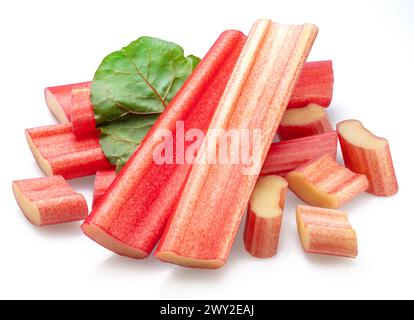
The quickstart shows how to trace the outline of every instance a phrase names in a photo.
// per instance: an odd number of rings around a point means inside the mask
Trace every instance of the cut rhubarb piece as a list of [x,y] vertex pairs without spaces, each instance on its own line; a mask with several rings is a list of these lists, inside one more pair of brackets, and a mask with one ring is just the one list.
[[71,99],[72,91],[73,87],[80,85],[88,84],[90,82],[83,82],[85,83],[80,83],[49,87],[45,89],[45,97],[46,103],[48,107],[52,113],[61,123],[65,123],[70,122],[71,118]]
[[367,192],[379,196],[391,196],[398,192],[398,185],[388,142],[386,139],[375,136],[363,126],[361,122],[356,120],[347,120],[337,124],[337,129],[344,160],[346,167],[355,172],[366,175],[369,181],[369,187]]
[[27,129],[26,134],[27,141],[35,159],[40,167],[47,176],[62,175],[65,179],[69,179],[91,175],[93,175],[99,170],[109,169],[113,167],[106,158],[101,149],[98,136],[94,135],[87,136],[81,139],[77,139],[73,133],[71,123]]
[[303,248],[306,252],[311,253],[338,256],[355,258],[358,254],[358,246],[356,233],[351,226],[349,222],[347,213],[342,211],[322,208],[299,205],[296,210],[297,226]]
[[[314,25],[292,26],[275,24],[268,20],[261,20],[255,23],[227,87],[226,92],[216,110],[214,119],[198,154],[196,163],[192,167],[185,185],[157,249],[156,256],[160,260],[188,267],[213,268],[222,267],[226,262],[242,217],[257,179],[260,168],[264,161],[280,121],[286,108],[296,83],[317,33],[317,29]],[[218,155],[218,141],[214,138],[217,130],[229,131],[247,129],[251,134],[254,128],[261,131],[260,148],[255,152],[253,165],[244,163],[205,163],[205,156],[211,154]]]
[[[191,164],[186,161],[179,161],[176,148],[174,152],[175,161],[171,164],[157,164],[153,157],[160,145],[161,140],[159,134],[166,131],[171,133],[171,142],[173,146],[179,143],[176,136],[178,121],[184,121],[184,127],[181,136],[191,135],[190,129],[198,129],[205,133],[209,126],[245,42],[245,36],[239,31],[226,31],[219,38],[177,94],[145,137],[138,149],[119,173],[113,183],[82,226],[84,233],[92,239],[108,249],[118,254],[134,258],[144,258],[149,255],[159,240],[175,203],[185,182]],[[193,143],[187,141],[179,147],[178,154]]]
[[30,222],[35,225],[40,226],[83,220],[88,216],[88,210],[86,200],[81,194],[75,192],[69,185],[62,176],[54,176],[23,180],[12,181],[13,190],[15,198],[22,211]]
[[338,208],[352,199],[359,194],[367,190],[369,184],[365,175],[355,173],[344,167],[338,163],[329,155],[325,155],[321,157],[311,161],[296,169],[287,174],[286,178],[289,184],[289,188],[301,199],[306,203],[315,206],[334,209]]
[[99,201],[100,201],[103,196],[115,179],[116,177],[116,171],[114,170],[101,170],[96,173],[96,174],[94,186],[93,203],[93,209]]
[[334,131],[324,108],[316,104],[310,104],[306,107],[302,108],[293,108],[286,111],[279,126],[278,133],[280,140],[286,140],[321,134],[327,132]]
[[260,258],[268,258],[276,255],[278,246],[286,193],[288,185],[286,180],[279,176],[272,175],[260,178],[257,182],[250,199],[244,234],[244,242],[246,250],[253,256]]
[[93,108],[90,97],[90,90],[91,86],[90,82],[85,84],[77,85],[73,87],[72,91],[71,110],[71,115],[72,129],[75,136],[80,137],[91,134],[97,132],[96,125]]
[[304,107],[311,103],[315,103],[326,108],[330,105],[332,99],[334,83],[334,77],[332,65],[332,61],[318,61],[306,63],[300,78],[296,86],[288,107],[293,108]]
[[261,171],[261,175],[268,175],[272,174],[285,176],[289,172],[301,166],[310,161],[323,155],[329,155],[334,159],[336,159],[337,151],[337,134],[335,130],[327,133],[279,142],[272,143]]

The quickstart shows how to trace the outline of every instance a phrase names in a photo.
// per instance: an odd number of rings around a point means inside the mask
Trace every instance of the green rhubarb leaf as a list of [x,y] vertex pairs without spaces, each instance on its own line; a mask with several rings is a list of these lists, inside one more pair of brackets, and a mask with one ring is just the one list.
[[160,114],[174,97],[200,61],[198,57],[191,55],[185,57],[183,48],[173,43],[150,37],[141,37],[126,47],[107,56],[103,61],[96,72],[91,87],[91,101],[93,105],[96,122],[101,131],[100,143],[107,159],[119,169],[128,161]]
[[197,65],[200,59],[192,55],[186,57],[181,47],[173,43],[150,37],[141,37],[123,49],[112,53],[104,59],[95,74],[91,89],[91,101],[94,107],[95,118],[98,126],[114,121],[129,114],[139,115],[161,113],[170,102]]
[[144,115],[138,116],[130,115],[111,123],[101,126],[101,132],[100,143],[103,151],[110,162],[116,166],[117,170],[120,170],[137,148],[149,130],[158,118],[159,114],[150,114],[148,115]]

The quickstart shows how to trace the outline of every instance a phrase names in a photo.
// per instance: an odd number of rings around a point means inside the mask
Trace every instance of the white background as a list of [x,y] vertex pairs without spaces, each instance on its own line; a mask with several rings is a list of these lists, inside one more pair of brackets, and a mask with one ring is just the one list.
[[[124,298],[147,299],[215,298],[258,299],[293,298],[414,298],[413,183],[414,48],[414,1],[245,1],[76,1],[0,1],[0,88],[1,96],[0,263],[0,298]],[[282,23],[313,22],[321,28],[311,56],[312,60],[333,59],[336,78],[334,100],[328,112],[334,123],[346,118],[358,118],[375,133],[389,139],[400,184],[400,192],[392,198],[378,198],[365,194],[343,208],[349,212],[351,221],[359,236],[360,255],[356,260],[306,255],[300,246],[294,219],[294,208],[299,201],[292,195],[288,196],[278,257],[268,260],[256,260],[244,251],[240,235],[236,241],[227,265],[216,271],[192,270],[161,263],[152,257],[144,261],[136,261],[116,256],[97,245],[81,234],[78,223],[42,228],[33,227],[25,219],[13,199],[11,180],[42,176],[25,142],[24,128],[51,124],[55,122],[44,104],[43,90],[46,86],[90,80],[103,57],[142,35],[155,36],[181,44],[187,52],[203,56],[220,32],[231,27],[247,33],[255,19],[267,17]],[[72,185],[90,200],[93,181],[92,177],[71,181]]]

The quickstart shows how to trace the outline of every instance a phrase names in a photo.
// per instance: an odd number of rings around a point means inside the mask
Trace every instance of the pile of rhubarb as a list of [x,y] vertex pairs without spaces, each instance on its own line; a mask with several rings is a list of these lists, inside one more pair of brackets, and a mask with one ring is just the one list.
[[[307,205],[297,204],[296,215],[299,238],[305,252],[355,258],[358,254],[357,236],[348,219],[348,214],[338,209],[365,191],[377,196],[390,196],[399,191],[387,140],[374,135],[357,120],[341,121],[335,128],[329,119],[328,110],[332,100],[334,83],[332,61],[305,62],[319,30],[313,25],[281,25],[268,20],[257,20],[247,36],[236,30],[224,31],[201,61],[195,56],[185,56],[182,47],[156,38],[142,37],[121,50],[108,55],[99,67],[92,81],[45,88],[46,104],[60,123],[26,130],[27,143],[36,161],[46,177],[14,181],[13,189],[17,203],[30,222],[39,226],[85,220],[81,227],[84,234],[102,246],[120,255],[138,259],[146,258],[155,250],[155,256],[162,261],[189,267],[218,268],[225,264],[242,221],[246,215],[243,240],[246,250],[256,258],[269,258],[276,255],[284,216],[286,194],[290,191]],[[249,163],[237,161],[226,163],[208,161],[212,155],[219,160],[223,153],[216,131],[260,133],[258,145],[243,145],[252,159]],[[66,180],[95,174],[92,212],[88,212],[85,198],[70,187]],[[175,146],[170,156],[160,149],[161,141],[163,146]],[[338,138],[342,152],[344,165],[337,161]]]

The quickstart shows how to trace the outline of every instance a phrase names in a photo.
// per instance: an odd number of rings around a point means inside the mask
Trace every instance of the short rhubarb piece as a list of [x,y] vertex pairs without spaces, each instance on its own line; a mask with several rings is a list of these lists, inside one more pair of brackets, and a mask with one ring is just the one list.
[[279,126],[278,133],[280,140],[286,140],[321,134],[327,132],[333,131],[331,123],[324,108],[316,104],[310,104],[306,107],[302,108],[293,108],[286,111]]
[[77,139],[73,133],[71,123],[34,128],[26,130],[26,137],[30,148],[39,166],[47,176],[62,175],[65,179],[69,179],[91,175],[93,175],[99,170],[110,169],[112,166],[105,157],[99,143],[99,139],[97,135],[86,136],[81,139]]
[[332,65],[332,61],[316,61],[306,63],[295,89],[289,104],[288,108],[295,108],[304,107],[311,103],[315,103],[326,108],[330,105],[332,99],[334,83],[334,75]]
[[286,193],[288,185],[287,181],[279,176],[272,175],[260,178],[257,182],[250,199],[246,221],[244,235],[244,242],[246,250],[253,256],[259,258],[269,258],[274,256],[277,252],[282,221]]
[[[317,34],[317,28],[313,25],[308,24],[297,26],[276,24],[269,20],[259,20],[254,25],[227,86],[226,91],[215,112],[215,116],[198,154],[196,163],[192,166],[182,192],[176,204],[156,252],[156,257],[163,261],[188,267],[209,268],[219,268],[225,264],[257,178],[278,126],[292,94],[295,85]],[[244,163],[204,163],[206,154],[219,153],[218,141],[214,137],[217,129],[228,132],[241,129],[260,130],[261,138],[260,150],[255,151],[255,165]]]
[[289,184],[289,188],[301,199],[306,203],[315,206],[334,209],[338,208],[352,199],[361,193],[367,190],[369,183],[365,175],[355,173],[336,162],[330,155],[325,155],[303,165],[287,174],[286,179]]
[[93,209],[101,199],[112,183],[115,180],[116,176],[116,171],[114,170],[99,170],[96,174],[94,186],[93,203]]
[[61,123],[65,123],[70,122],[71,118],[71,101],[72,91],[73,87],[80,85],[88,84],[90,82],[83,82],[85,83],[80,83],[48,87],[45,90],[45,97],[46,103],[48,107],[52,113]]
[[337,153],[337,134],[335,130],[327,133],[279,142],[272,143],[261,171],[261,175],[269,175],[271,174],[284,176],[289,172],[297,168],[314,159],[324,155],[329,155],[334,159],[336,159]]
[[366,192],[379,196],[391,196],[398,192],[398,184],[394,168],[389,145],[387,140],[376,136],[366,129],[360,121],[356,120],[347,120],[337,124],[337,130],[345,164],[347,168],[357,173],[366,175],[369,181],[369,187]]
[[54,176],[23,180],[12,181],[13,190],[15,198],[22,211],[30,222],[35,225],[41,226],[64,223],[75,221],[84,220],[88,214],[88,208],[85,198],[80,194],[75,192],[62,176]]
[[96,133],[96,124],[94,116],[93,106],[91,102],[90,95],[90,90],[91,86],[90,82],[85,84],[77,85],[72,88],[71,109],[71,115],[72,129],[74,134],[78,137],[82,137],[89,134]]
[[296,210],[297,227],[304,251],[310,253],[328,255],[356,258],[358,254],[358,247],[357,236],[355,231],[350,224],[348,220],[348,216],[346,212],[337,210],[299,205]]
[[[118,174],[115,180],[82,226],[83,232],[93,240],[115,253],[133,258],[144,258],[148,256],[160,239],[173,208],[185,183],[192,162],[186,161],[182,152],[189,150],[185,149],[192,145],[192,141],[184,142],[181,146],[177,136],[191,135],[190,129],[195,128],[205,133],[208,129],[245,42],[245,37],[240,31],[225,31],[219,38],[185,83],[147,134],[137,150]],[[162,132],[171,132],[171,143],[178,146],[172,163],[156,163],[153,158],[163,141]],[[180,129],[176,127],[179,122],[184,122],[184,126]],[[178,130],[184,130],[180,134],[176,134]]]

